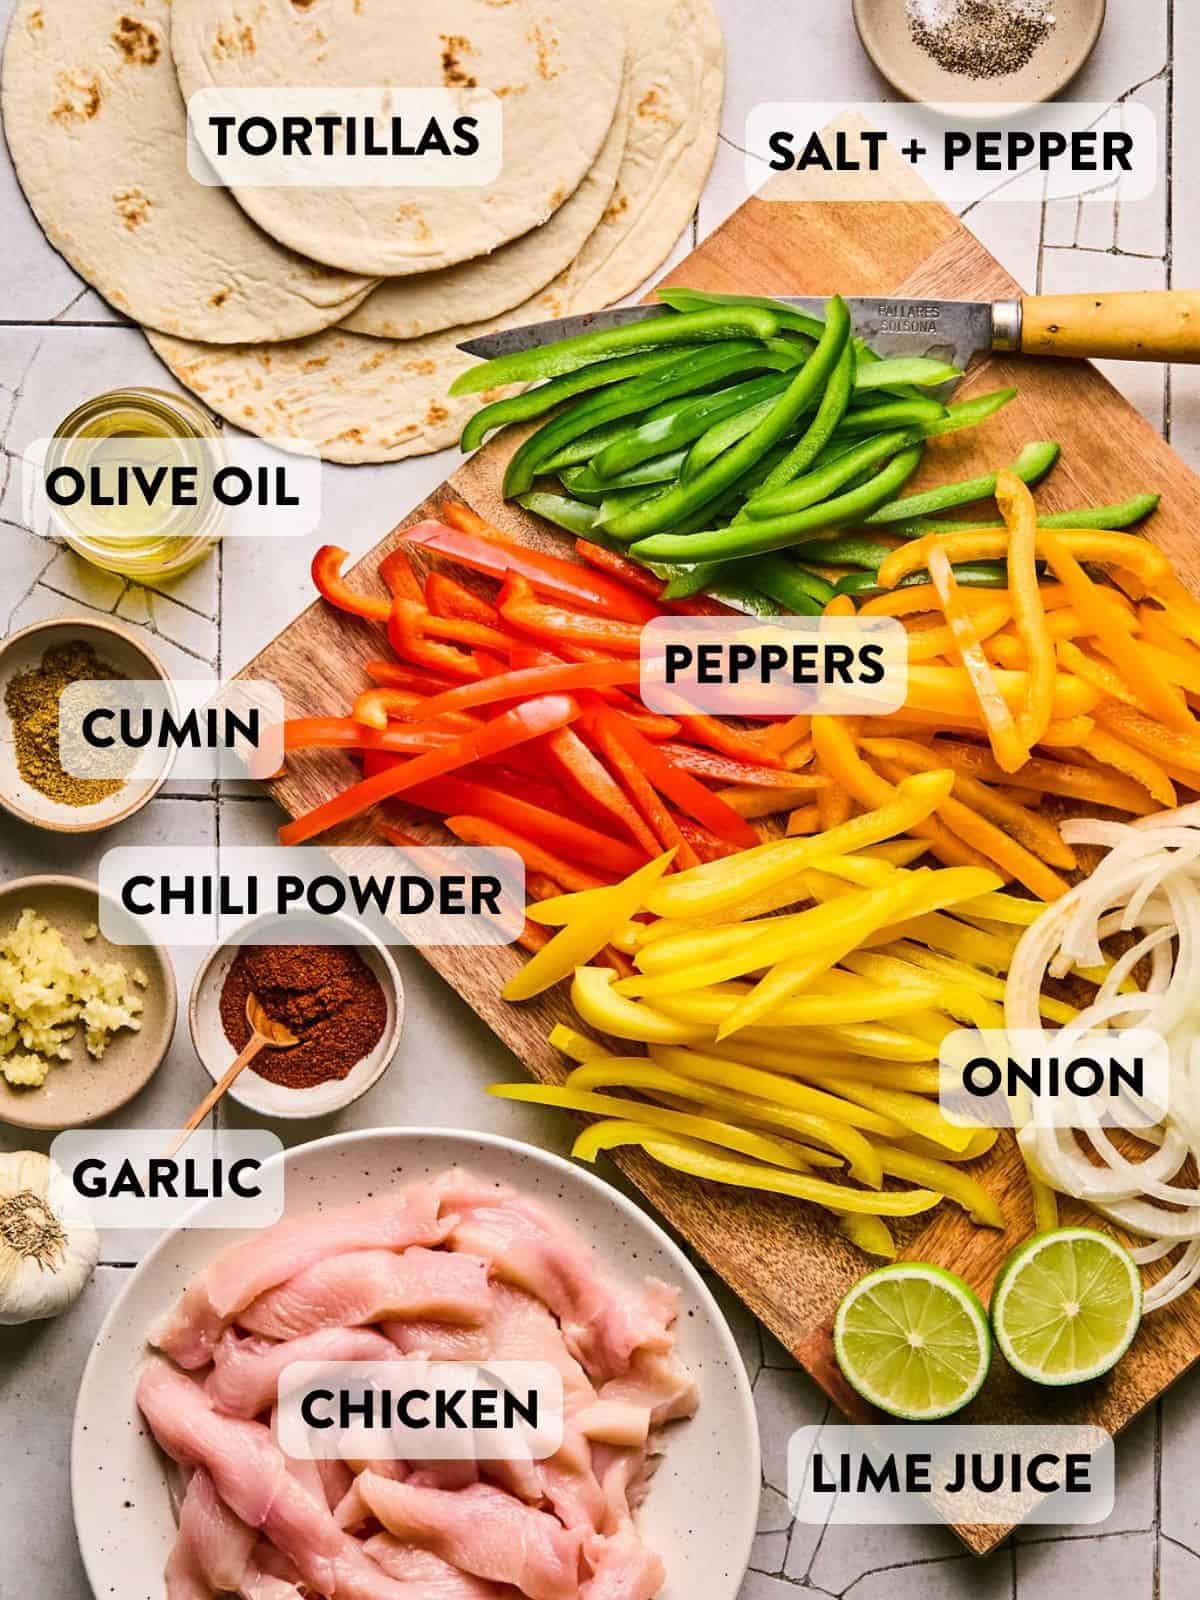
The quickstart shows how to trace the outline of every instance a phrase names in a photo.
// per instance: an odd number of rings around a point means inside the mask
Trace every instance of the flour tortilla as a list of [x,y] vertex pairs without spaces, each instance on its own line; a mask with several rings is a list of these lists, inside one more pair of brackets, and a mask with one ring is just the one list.
[[330,270],[285,248],[252,224],[228,192],[194,183],[186,169],[186,112],[168,52],[169,0],[24,0],[12,18],[4,55],[2,89],[5,134],[23,190],[51,244],[119,311],[163,332],[215,342],[293,339],[334,324],[368,294],[374,280]]
[[624,72],[625,45],[620,11],[592,0],[436,0],[306,0],[174,0],[170,45],[185,96],[204,88],[448,86],[466,97],[479,87],[503,97],[503,171],[485,188],[392,187],[237,188],[234,192],[247,213],[276,238],[311,257],[353,272],[395,276],[435,270],[484,254],[540,225],[572,194],[594,163],[616,113]]
[[620,0],[615,9],[625,18],[632,102],[630,134],[610,207],[574,263],[553,286],[554,316],[600,309],[632,294],[660,267],[692,218],[713,161],[718,137],[724,81],[724,51],[719,21],[710,0]]
[[572,195],[545,223],[492,253],[441,271],[385,280],[340,326],[379,338],[408,339],[497,316],[533,295],[569,266],[599,223],[612,198],[629,128],[629,94],[625,93],[595,165]]

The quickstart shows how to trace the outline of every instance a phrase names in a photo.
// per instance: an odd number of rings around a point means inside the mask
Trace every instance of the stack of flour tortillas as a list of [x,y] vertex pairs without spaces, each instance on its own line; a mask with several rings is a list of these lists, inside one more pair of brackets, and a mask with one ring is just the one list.
[[[667,257],[693,213],[715,151],[723,82],[723,49],[711,0],[273,0],[20,0],[8,35],[3,66],[4,129],[23,188],[49,240],[113,306],[144,325],[151,344],[176,376],[229,422],[279,443],[303,440],[333,462],[385,462],[452,444],[481,397],[448,398],[451,381],[471,361],[456,345],[479,332],[599,308],[632,293]],[[215,187],[196,182],[187,168],[186,98],[202,89],[385,86],[491,89],[503,105],[503,162],[499,178],[484,187]]]

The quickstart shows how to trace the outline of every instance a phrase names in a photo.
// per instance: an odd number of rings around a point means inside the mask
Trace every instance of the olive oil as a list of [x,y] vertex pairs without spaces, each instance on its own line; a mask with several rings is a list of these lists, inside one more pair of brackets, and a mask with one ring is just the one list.
[[[218,423],[189,398],[149,388],[132,388],[101,394],[78,407],[57,428],[45,460],[45,483],[54,482],[61,497],[49,505],[53,528],[76,552],[98,567],[143,581],[180,574],[207,555],[221,535],[224,513],[213,492],[212,481],[223,460]],[[179,495],[177,485],[188,483],[187,495]],[[73,487],[78,497],[67,501]]]

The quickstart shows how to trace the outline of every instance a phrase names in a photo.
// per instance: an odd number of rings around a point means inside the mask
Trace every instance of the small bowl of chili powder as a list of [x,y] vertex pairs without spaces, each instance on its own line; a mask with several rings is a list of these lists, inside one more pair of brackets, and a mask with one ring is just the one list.
[[215,947],[196,975],[189,1002],[189,1022],[194,1047],[209,1074],[217,1081],[251,1037],[245,1002],[253,992],[270,1017],[286,1025],[300,1040],[294,1048],[262,1050],[228,1090],[231,1099],[267,1117],[305,1118],[329,1115],[356,1100],[379,1080],[395,1056],[403,1020],[403,988],[398,969],[384,945],[350,917],[258,919],[231,941]]

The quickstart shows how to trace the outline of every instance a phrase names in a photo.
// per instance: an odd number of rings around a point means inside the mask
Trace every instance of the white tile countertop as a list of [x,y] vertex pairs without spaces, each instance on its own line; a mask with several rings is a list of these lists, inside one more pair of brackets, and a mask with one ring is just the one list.
[[[151,590],[98,572],[22,528],[16,455],[86,395],[125,383],[171,383],[143,339],[77,278],[45,242],[5,160],[0,165],[0,202],[4,224],[0,345],[0,633],[44,617],[83,611],[116,616],[144,633],[173,673],[195,678],[235,672],[311,600],[307,557],[318,542],[336,542],[359,554],[448,473],[451,453],[382,467],[326,467],[324,527],[308,546],[236,539],[179,582]],[[792,1429],[825,1416],[827,1402],[788,1355],[727,1293],[721,1294],[756,1389],[764,1449],[761,1527],[741,1600],[798,1600],[804,1593],[874,1600],[1059,1600],[1099,1589],[1119,1600],[1180,1600],[1200,1594],[1200,1505],[1193,1488],[1200,1447],[1200,1375],[1183,1381],[1119,1441],[1117,1511],[1098,1530],[1039,1528],[977,1562],[942,1528],[792,1528],[784,1498],[786,1441]],[[969,225],[1027,288],[1054,291],[1200,285],[1200,95],[1200,4],[1195,0],[1109,0],[1107,27],[1098,50],[1070,94],[1091,101],[1140,100],[1159,114],[1168,171],[1155,199],[1128,206],[981,202],[970,210]],[[79,1377],[100,1321],[139,1254],[136,1237],[110,1234],[100,1268],[81,1301],[58,1321],[0,1330],[0,1498],[4,1522],[0,1598],[86,1600],[90,1593],[73,1541],[67,1462],[71,1418]],[[407,989],[407,1025],[397,1061],[380,1085],[346,1113],[317,1124],[281,1125],[289,1143],[353,1127],[434,1123],[494,1130],[564,1152],[571,1132],[562,1117],[485,1097],[483,1085],[523,1074],[508,1052],[414,953],[397,951]],[[746,113],[760,99],[874,101],[890,96],[859,48],[847,0],[718,0],[728,47],[728,85],[717,165],[676,261],[744,199],[742,144]],[[279,816],[269,799],[167,791],[116,834],[71,840],[0,821],[3,879],[51,869],[94,876],[100,854],[113,843],[266,842]],[[1124,391],[1194,466],[1200,466],[1200,369],[1126,366],[1112,374]],[[168,1062],[126,1116],[147,1127],[179,1123],[209,1085],[181,1022]],[[182,951],[175,961],[184,997],[198,953]],[[32,1142],[16,1130],[0,1129],[0,1150]]]

